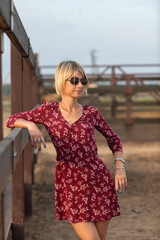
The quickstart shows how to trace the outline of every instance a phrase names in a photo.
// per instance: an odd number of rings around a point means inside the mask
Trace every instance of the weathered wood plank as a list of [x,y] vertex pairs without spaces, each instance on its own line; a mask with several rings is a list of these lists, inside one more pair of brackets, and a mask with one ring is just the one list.
[[16,166],[14,173],[12,177],[12,232],[13,240],[24,240],[24,168],[23,157],[23,153],[22,153]]
[[[125,86],[99,86],[95,88],[89,88],[88,91],[90,93],[95,93],[99,92],[98,93],[103,95],[107,93],[124,93],[125,91]],[[140,92],[160,91],[160,86],[151,85],[147,85],[145,86],[131,86],[132,90],[133,88],[133,93]]]
[[33,73],[32,71],[31,78],[31,86],[32,86],[30,91],[31,105],[31,109],[35,107],[33,106],[36,106],[39,101],[40,103],[40,98],[39,100],[40,95],[38,94],[39,90],[38,86],[39,88],[39,84],[38,79]]
[[[55,78],[53,76],[49,77],[46,77],[42,75],[40,81],[43,83],[41,84],[53,83],[55,82]],[[88,78],[89,82],[90,83],[103,82],[107,82],[107,83],[111,81],[111,80],[110,76],[109,78],[98,79],[92,78]],[[160,81],[160,77],[151,77],[153,78],[147,77],[149,78],[139,78],[140,80],[145,81]],[[116,82],[119,83],[119,82],[123,82],[126,80],[122,79],[120,79]]]
[[[2,48],[3,40],[3,34],[0,29],[0,113],[3,113],[3,109],[2,98],[2,56],[3,48],[2,50],[3,46]],[[3,138],[3,114],[0,114],[0,140],[4,139]]]
[[0,240],[4,240],[4,196],[1,192],[0,195]]
[[[110,68],[114,66],[115,68],[126,67],[160,67],[160,64],[128,64],[112,65],[103,64],[100,64],[96,65],[96,69],[97,67],[99,68],[108,68],[106,67]],[[57,65],[42,65],[41,68],[51,68],[53,69],[57,67]],[[84,65],[81,65],[85,68],[89,68],[92,69],[94,68],[93,65],[82,64]]]
[[[125,86],[97,86],[99,87],[92,88],[88,88],[88,90],[87,90],[89,94],[98,93],[100,95],[104,95],[110,93],[124,93],[125,89]],[[147,92],[160,91],[160,86],[151,85],[147,85],[145,86],[132,86],[133,92],[133,93],[140,92]],[[45,89],[44,87],[43,94],[52,93],[56,93],[55,88],[51,87],[46,87]]]
[[[33,151],[31,145],[31,141],[30,143],[29,141],[24,150],[24,182],[25,200],[25,215],[27,216],[31,216],[32,212],[32,173],[33,155]],[[23,69],[23,109],[27,110],[25,111],[32,109],[31,104],[32,106],[31,99],[27,97],[30,95],[32,86],[31,83],[32,78],[31,77],[31,71],[27,63],[24,60]]]
[[29,59],[31,63],[32,68],[34,69],[35,67],[35,58],[33,50],[30,44],[29,45]]
[[5,190],[4,195],[4,214],[5,212],[4,217],[4,234],[6,240],[10,229],[10,228],[12,220],[12,188],[11,181],[11,177],[10,175],[10,179],[8,184]]
[[16,9],[15,5],[13,3],[13,13],[14,11],[13,18],[13,25],[11,27],[11,31],[8,31],[7,33],[9,37],[16,47],[20,52],[22,56],[27,57],[29,56],[29,39],[23,25]]
[[[160,104],[160,102],[156,101],[144,101],[136,102],[132,101],[132,106],[159,106]],[[96,106],[100,106],[98,105],[106,107],[108,106],[110,107],[111,102],[106,102],[108,103],[102,102],[96,102],[95,100],[93,105]],[[125,106],[125,102],[118,102],[117,100],[117,106]]]
[[9,0],[0,0],[0,28],[5,29],[10,28],[11,24],[11,1]]
[[22,77],[23,81],[22,92],[23,99],[22,104],[23,102],[22,107],[23,111],[27,111],[31,109],[31,99],[27,97],[30,95],[31,85],[31,70],[26,61],[25,60],[24,58],[23,60],[23,66]]
[[8,140],[12,140],[13,144],[13,157],[14,155],[13,162],[13,173],[14,171],[14,170],[18,161],[19,161],[19,158],[26,145],[29,140],[29,138],[28,129],[14,128],[11,132],[5,139]]
[[21,54],[18,50],[11,41],[11,114],[15,114],[14,113],[23,111],[22,106],[22,87],[23,81],[22,74],[23,64],[23,60]]
[[25,200],[25,215],[27,216],[31,216],[32,214],[32,181],[33,181],[32,177],[33,159],[33,152],[31,148],[31,144],[29,141],[25,149],[24,150],[24,182]]
[[12,145],[12,141],[8,139],[5,139],[0,142],[0,192],[1,194],[4,189],[12,172],[12,156],[13,152]]
[[30,41],[28,37],[24,27],[19,16],[15,6],[12,1],[8,0],[1,0],[0,3],[0,28],[4,30],[13,43],[20,52],[22,56],[23,56],[29,59],[27,59],[28,64],[32,67],[33,70],[35,67],[35,61],[34,54],[32,48],[30,44]]
[[[135,76],[134,77],[144,81],[159,81],[160,79],[160,73],[149,73],[135,74],[137,73],[131,75]],[[105,82],[111,81],[112,76],[110,75],[112,74],[105,74],[101,76],[100,76],[93,74],[88,73],[87,76],[89,80],[89,82],[96,82],[94,81],[101,82]],[[41,80],[44,82],[54,82],[55,80],[55,75],[54,73],[52,74],[42,74],[41,76]],[[126,80],[122,74],[115,74],[115,77],[118,82],[121,82],[126,81]],[[133,78],[132,80],[134,82],[135,82]],[[43,69],[42,67],[41,69]]]
[[[150,119],[152,118],[132,118],[134,123],[135,124],[139,124],[150,123],[155,124],[153,123],[157,124],[158,123],[159,125],[160,121],[160,118]],[[126,119],[122,118],[117,118],[113,119],[107,119],[107,121],[109,124],[124,123],[124,120]]]

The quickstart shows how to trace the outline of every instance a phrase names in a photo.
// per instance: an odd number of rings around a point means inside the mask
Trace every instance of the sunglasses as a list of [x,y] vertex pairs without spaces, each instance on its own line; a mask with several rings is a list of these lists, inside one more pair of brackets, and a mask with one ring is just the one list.
[[76,85],[80,82],[78,81],[81,81],[82,85],[86,85],[88,83],[88,79],[87,81],[86,77],[84,77],[80,79],[77,77],[72,77],[71,79],[67,79],[66,81],[70,81],[72,83],[70,84]]

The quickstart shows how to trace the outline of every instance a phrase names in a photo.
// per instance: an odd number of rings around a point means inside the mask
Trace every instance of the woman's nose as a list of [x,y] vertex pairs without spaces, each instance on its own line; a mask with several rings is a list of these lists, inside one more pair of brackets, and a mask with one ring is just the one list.
[[80,80],[79,83],[78,82],[77,86],[82,88],[83,86],[83,85]]

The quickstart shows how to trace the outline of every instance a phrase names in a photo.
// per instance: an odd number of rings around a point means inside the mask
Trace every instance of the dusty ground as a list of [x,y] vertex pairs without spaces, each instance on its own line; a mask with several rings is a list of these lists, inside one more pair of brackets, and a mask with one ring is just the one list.
[[[160,238],[160,180],[160,139],[159,135],[160,131],[160,126],[157,124],[143,124],[135,125],[131,130],[133,140],[127,140],[127,136],[126,128],[122,125],[112,126],[113,128],[122,140],[124,151],[124,156],[126,160],[126,171],[128,182],[128,188],[122,195],[118,194],[121,211],[121,216],[112,218],[108,232],[107,240],[159,240]],[[79,238],[69,222],[65,220],[61,221],[56,221],[55,217],[54,196],[54,184],[55,162],[56,155],[52,143],[47,142],[47,149],[42,148],[42,152],[39,155],[38,162],[35,167],[35,183],[33,186],[33,216],[26,218],[25,232],[26,240],[78,240]],[[109,169],[114,180],[113,159],[111,152],[108,148],[105,140],[103,136],[96,132],[97,143],[100,157],[105,163]]]

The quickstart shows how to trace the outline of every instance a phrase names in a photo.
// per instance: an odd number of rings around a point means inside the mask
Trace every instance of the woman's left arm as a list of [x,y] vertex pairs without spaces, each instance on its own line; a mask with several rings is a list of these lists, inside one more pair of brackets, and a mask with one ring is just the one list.
[[[114,158],[123,158],[123,149],[122,144],[120,139],[117,135],[109,125],[106,121],[102,115],[98,110],[98,109],[94,107],[94,118],[95,128],[106,138],[108,145],[111,150],[113,154]],[[124,191],[127,186],[127,179],[125,171],[124,164],[121,160],[116,160],[115,163],[115,190],[120,192],[121,193]]]

